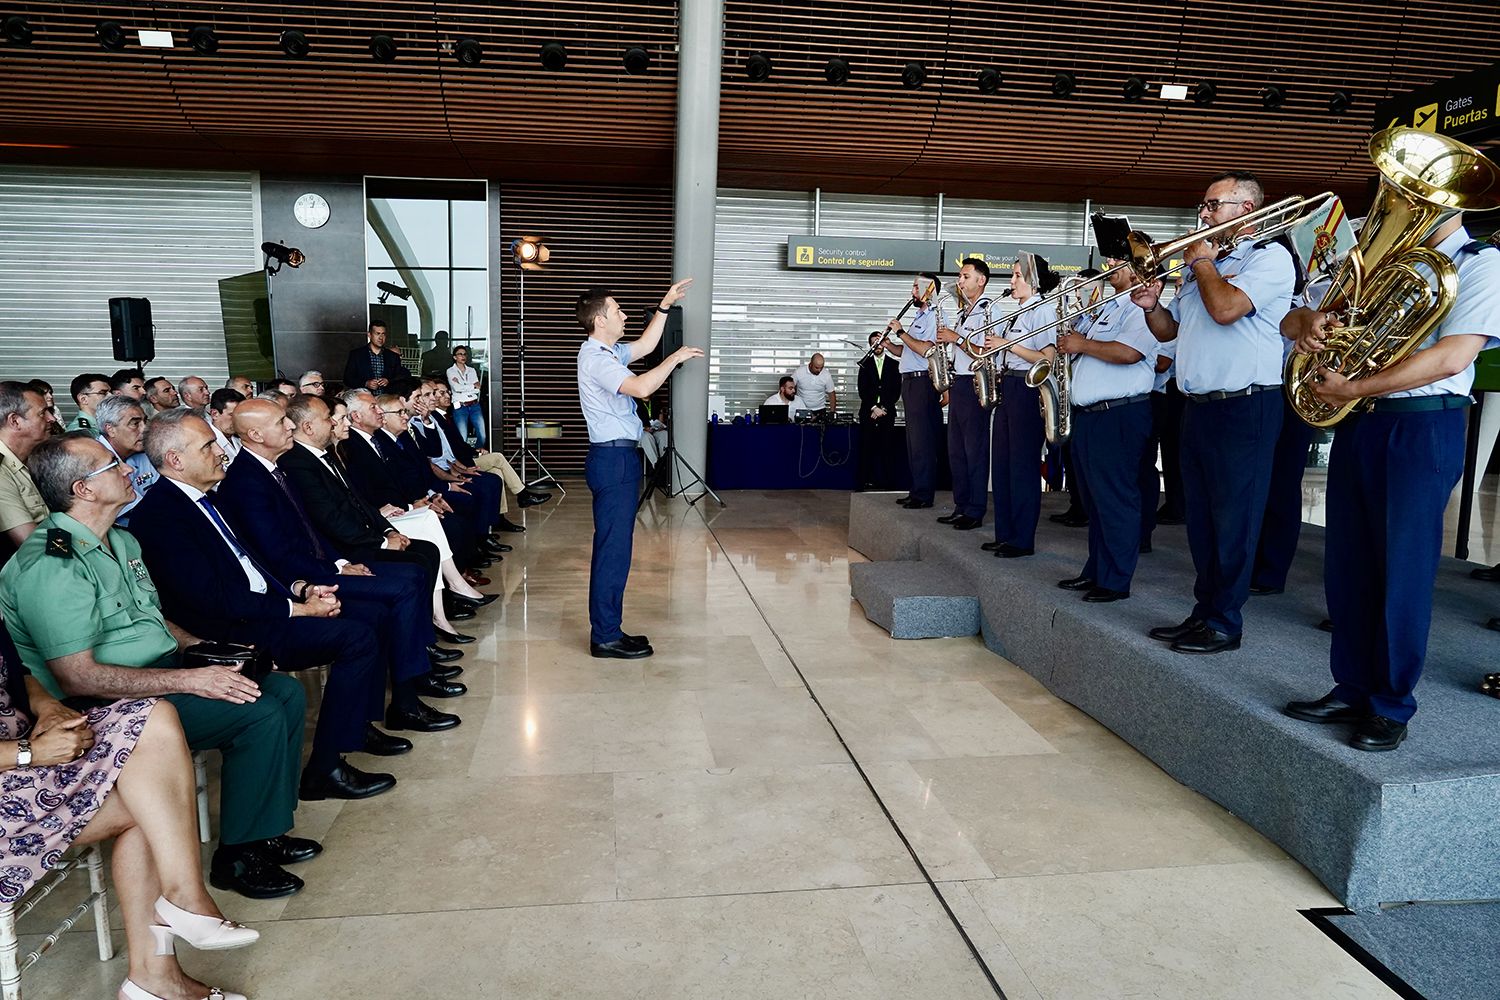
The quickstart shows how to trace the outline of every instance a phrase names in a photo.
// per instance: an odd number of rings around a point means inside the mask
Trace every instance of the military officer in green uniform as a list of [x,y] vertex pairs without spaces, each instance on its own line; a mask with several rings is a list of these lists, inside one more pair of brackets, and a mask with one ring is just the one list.
[[163,696],[175,705],[193,750],[220,749],[223,758],[219,842],[209,870],[212,885],[254,898],[276,898],[297,892],[304,883],[280,866],[316,856],[322,847],[313,841],[287,836],[293,822],[305,721],[305,695],[298,681],[276,672],[256,683],[229,666],[178,667],[179,649],[196,641],[167,623],[135,537],[112,526],[122,507],[135,499],[129,468],[88,434],[77,432],[45,441],[33,450],[27,465],[50,512],[0,573],[0,611],[27,668],[54,696],[96,699]]

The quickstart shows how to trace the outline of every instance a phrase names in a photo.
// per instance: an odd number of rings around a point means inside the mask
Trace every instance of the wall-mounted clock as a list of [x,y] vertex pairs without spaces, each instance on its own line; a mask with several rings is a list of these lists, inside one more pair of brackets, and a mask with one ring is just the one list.
[[331,212],[330,207],[326,199],[315,193],[306,193],[298,198],[294,205],[294,216],[297,222],[306,228],[313,229],[320,228],[328,222]]

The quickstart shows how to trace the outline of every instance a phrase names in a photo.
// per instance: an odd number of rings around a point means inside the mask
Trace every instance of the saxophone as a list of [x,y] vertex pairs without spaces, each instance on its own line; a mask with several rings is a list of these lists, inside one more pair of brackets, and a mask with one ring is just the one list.
[[[1071,434],[1071,357],[1057,350],[1052,359],[1042,358],[1030,367],[1025,376],[1026,385],[1039,390],[1039,401],[1047,444],[1055,446],[1066,443]],[[1059,293],[1059,314],[1069,318],[1081,315],[1092,305],[1099,292],[1097,283],[1091,279],[1081,278],[1075,275],[1065,279]],[[1073,333],[1073,323],[1068,323],[1062,328]]]
[[[983,409],[988,410],[999,404],[1002,396],[1001,387],[1001,373],[994,357],[984,357],[974,361],[971,367],[971,371],[974,378],[974,389],[978,405]],[[990,301],[985,300],[985,318],[987,325],[990,320]],[[966,353],[974,354],[967,347],[967,340],[964,340]]]
[[[934,342],[933,346],[923,353],[927,362],[929,377],[936,392],[940,394],[948,391],[952,386],[954,374],[954,366],[952,352],[948,345],[940,342]],[[940,296],[934,301],[935,317],[935,330],[943,328],[942,309],[942,297]]]

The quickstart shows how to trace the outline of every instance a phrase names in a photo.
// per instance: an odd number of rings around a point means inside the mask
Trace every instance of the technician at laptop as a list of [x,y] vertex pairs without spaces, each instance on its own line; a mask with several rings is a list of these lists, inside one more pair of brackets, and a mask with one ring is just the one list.
[[830,372],[826,369],[823,355],[815,352],[807,364],[794,370],[791,375],[795,382],[797,398],[801,400],[801,405],[793,403],[793,415],[797,409],[805,409],[810,411],[837,410],[837,396],[834,381]]
[[788,407],[788,420],[797,410],[808,408],[798,393],[797,384],[792,375],[781,376],[778,391],[767,398],[762,406],[775,406]]

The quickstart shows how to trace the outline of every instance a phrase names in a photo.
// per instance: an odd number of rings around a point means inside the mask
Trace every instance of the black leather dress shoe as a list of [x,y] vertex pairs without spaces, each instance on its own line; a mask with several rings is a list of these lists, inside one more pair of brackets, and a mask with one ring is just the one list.
[[1366,717],[1366,713],[1338,700],[1331,693],[1315,701],[1293,701],[1288,703],[1283,710],[1285,715],[1303,721],[1324,724],[1360,722]]
[[465,606],[445,597],[444,602],[444,615],[451,621],[461,621],[470,620],[476,617],[476,610],[471,606]]
[[1059,581],[1056,585],[1062,589],[1074,591],[1087,590],[1093,589],[1096,585],[1096,581],[1084,575]]
[[489,605],[498,599],[499,594],[481,594],[478,598],[457,594],[451,594],[446,598],[459,607],[479,608]]
[[411,742],[403,738],[386,734],[375,728],[372,724],[367,724],[362,752],[376,756],[398,756],[411,751],[413,747]]
[[648,637],[644,635],[634,635],[622,633],[622,641],[639,648],[643,647],[650,648],[650,643]]
[[992,541],[981,544],[981,550],[989,552],[996,552],[1004,543],[996,541]]
[[1491,582],[1500,582],[1500,564],[1496,564],[1495,566],[1475,569],[1471,571],[1470,575],[1473,579]]
[[489,568],[494,565],[494,560],[486,558],[481,558],[471,562],[468,567],[473,570],[481,570]]
[[456,664],[433,664],[430,672],[431,676],[443,680],[451,680],[463,674],[464,669]]
[[452,632],[439,628],[435,629],[436,637],[441,641],[458,645],[470,644],[476,641],[475,636]]
[[395,786],[396,780],[393,775],[385,773],[369,773],[361,771],[340,757],[340,764],[327,774],[317,775],[304,771],[299,788],[299,800],[312,801],[328,799],[363,799],[384,793]]
[[501,514],[494,530],[498,532],[517,533],[522,533],[527,530],[523,525],[517,524],[511,521]]
[[1212,629],[1205,624],[1198,629],[1173,642],[1169,648],[1173,651],[1188,654],[1212,654],[1239,649],[1241,644],[1241,636],[1222,633]]
[[499,544],[487,541],[478,544],[477,550],[485,556],[493,560],[499,560],[503,559],[503,554],[508,548],[502,548]]
[[551,499],[552,493],[525,488],[517,497],[518,506],[523,509],[544,503]]
[[1128,591],[1121,591],[1100,587],[1094,587],[1085,593],[1083,601],[1093,603],[1109,603],[1129,598],[1130,594]]
[[1359,750],[1371,752],[1393,751],[1397,749],[1407,735],[1407,726],[1389,718],[1377,715],[1368,717],[1359,724],[1348,742],[1350,746]]
[[1028,548],[1022,548],[1012,545],[1003,542],[995,551],[995,556],[1005,558],[1017,558],[1030,556],[1034,554],[1034,549]]
[[1054,516],[1053,520],[1062,525],[1068,527],[1087,527],[1090,522],[1088,517],[1082,515],[1074,516],[1070,515],[1065,517]]
[[933,501],[912,501],[904,505],[909,510],[929,509],[933,507]]
[[899,505],[904,505],[910,502],[913,498],[910,494],[895,498],[894,502]]
[[285,834],[255,842],[251,846],[276,865],[284,865],[304,862],[314,858],[323,852],[323,846],[316,841]]
[[611,658],[632,659],[649,657],[655,652],[649,644],[644,646],[632,644],[623,637],[608,643],[590,643],[591,656],[598,658]]
[[1173,642],[1201,628],[1205,623],[1201,620],[1190,616],[1178,625],[1153,628],[1148,633],[1149,637],[1160,641]]
[[460,659],[464,655],[462,651],[448,649],[434,644],[426,647],[426,651],[430,661],[435,664],[451,662]]
[[1048,520],[1054,523],[1066,524],[1071,521],[1081,519],[1087,524],[1087,516],[1082,510],[1070,507],[1069,509],[1061,513],[1049,515]]
[[468,689],[464,684],[453,681],[440,679],[430,674],[416,680],[414,687],[417,694],[440,698],[456,698],[466,694]]
[[213,887],[254,899],[269,899],[282,898],[299,892],[304,886],[303,880],[287,871],[251,845],[238,845],[231,848],[221,847],[215,851],[210,864],[209,881]]
[[1264,596],[1280,594],[1284,592],[1284,587],[1278,587],[1255,585],[1249,586],[1249,594],[1256,596]]
[[952,527],[956,530],[964,531],[971,530],[982,526],[983,522],[981,519],[964,515],[952,521]]
[[1332,633],[1334,629],[1334,625],[1331,619],[1325,618],[1318,623],[1315,627],[1319,630],[1330,633]]
[[937,523],[944,524],[951,524],[960,519],[963,515],[957,511],[936,518]]
[[449,730],[457,727],[461,722],[460,716],[439,711],[417,700],[413,709],[399,708],[393,705],[387,708],[385,719],[386,729],[422,732],[436,732]]
[[500,542],[492,538],[486,543],[499,554],[508,553],[513,551],[513,546],[507,543]]

